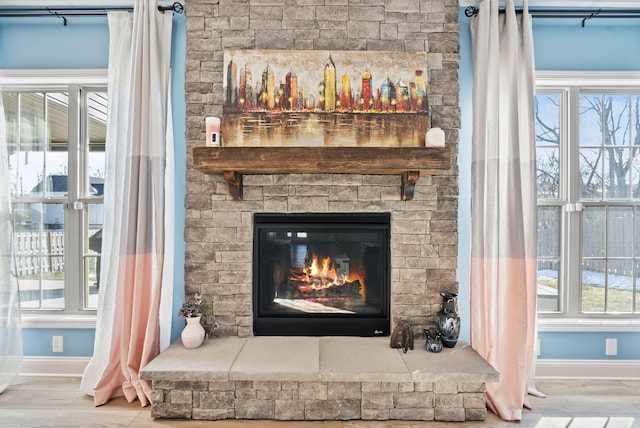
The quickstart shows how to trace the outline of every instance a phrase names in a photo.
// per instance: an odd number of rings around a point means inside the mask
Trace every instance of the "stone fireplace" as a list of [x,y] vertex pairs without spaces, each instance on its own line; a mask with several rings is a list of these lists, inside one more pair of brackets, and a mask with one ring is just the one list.
[[[153,381],[152,415],[159,418],[317,420],[386,419],[460,421],[486,419],[485,382],[496,382],[499,374],[464,342],[436,354],[425,351],[421,328],[432,328],[441,305],[440,292],[456,293],[458,181],[457,161],[460,114],[458,103],[458,0],[189,0],[186,4],[187,29],[186,87],[187,121],[187,155],[185,296],[201,293],[218,324],[217,337],[195,350],[186,350],[178,341],[142,370],[141,377]],[[223,117],[223,53],[225,49],[256,49],[427,52],[426,77],[431,126],[445,130],[446,147],[340,147],[224,147],[205,147],[205,116]],[[319,291],[313,288],[326,283],[318,273],[307,274],[315,253],[320,260],[330,255],[331,277],[346,274],[341,290]],[[400,321],[409,321],[416,334],[416,349],[406,353],[389,347],[389,331]],[[383,236],[371,237],[353,218],[386,220]],[[335,212],[347,229],[330,224],[323,232],[308,224]],[[339,338],[335,329],[355,320],[355,325],[373,317],[374,323]],[[288,330],[293,312],[295,325],[320,320],[305,330]],[[267,246],[268,259],[260,258],[253,238]],[[310,314],[310,306],[322,308],[319,315]],[[306,310],[290,310],[283,303]],[[262,331],[276,323],[277,330]]]
[[[253,252],[254,214],[263,213],[388,213],[390,217],[390,282],[389,313],[391,328],[400,320],[407,320],[421,333],[419,326],[432,327],[441,302],[440,291],[456,292],[458,175],[457,170],[458,131],[460,120],[458,101],[458,2],[449,0],[300,0],[291,2],[282,0],[211,1],[189,1],[186,6],[187,22],[186,100],[187,106],[187,162],[185,295],[201,292],[209,304],[210,311],[221,325],[217,335],[247,337],[254,336],[253,293]],[[432,155],[414,151],[394,151],[393,165],[398,171],[383,170],[383,175],[366,173],[381,168],[374,162],[390,157],[382,148],[362,149],[371,159],[360,168],[351,168],[347,174],[310,168],[303,171],[289,168],[287,161],[271,162],[268,170],[258,162],[270,153],[238,148],[236,165],[228,170],[203,173],[194,154],[204,148],[205,137],[204,116],[223,116],[223,49],[298,49],[427,51],[427,76],[431,126],[442,128],[446,134],[446,167],[439,167],[435,174],[414,163]],[[346,149],[337,148],[329,155],[338,159],[352,155]],[[239,174],[233,170],[242,165],[251,165],[257,173],[246,172]],[[419,178],[410,172],[420,168]]]
[[223,179],[215,176],[205,176],[199,186],[203,193],[210,192],[204,204],[211,206],[208,210],[191,210],[187,231],[186,295],[202,292],[217,320],[222,325],[217,335],[246,337],[254,335],[253,304],[253,223],[255,213],[324,213],[331,212],[390,213],[390,315],[392,327],[398,320],[408,320],[420,333],[419,326],[435,326],[435,316],[441,305],[440,291],[456,292],[455,270],[457,249],[455,195],[447,194],[452,189],[446,185],[456,178],[448,176],[422,177],[418,184],[413,201],[401,201],[400,196],[400,178],[396,176],[342,175],[308,175],[290,174],[286,175],[244,175],[244,197],[242,201],[233,201],[228,198],[226,184]]

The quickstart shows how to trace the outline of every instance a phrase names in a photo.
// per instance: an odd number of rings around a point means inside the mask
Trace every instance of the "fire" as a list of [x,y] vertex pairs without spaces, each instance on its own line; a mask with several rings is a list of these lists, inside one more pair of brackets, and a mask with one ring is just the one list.
[[304,268],[303,271],[306,275],[313,289],[320,289],[343,284],[350,281],[348,275],[344,274],[338,274],[330,257],[326,257],[322,259],[321,268],[318,257],[314,254],[309,266]]
[[[318,259],[317,255],[313,255],[312,260],[309,267],[306,267],[302,270],[306,273],[311,277],[317,277],[321,278],[322,283],[339,284],[339,277],[334,267],[332,267],[333,263],[330,257],[326,257],[322,259],[322,267],[319,266]],[[342,275],[343,279],[347,275]]]
[[291,269],[289,279],[294,282],[299,291],[306,294],[309,293],[319,292],[333,288],[348,287],[356,286],[357,290],[355,294],[365,299],[365,290],[363,278],[359,275],[353,272],[345,273],[344,272],[338,273],[334,261],[329,257],[325,257],[320,260],[318,256],[313,253],[307,267]]

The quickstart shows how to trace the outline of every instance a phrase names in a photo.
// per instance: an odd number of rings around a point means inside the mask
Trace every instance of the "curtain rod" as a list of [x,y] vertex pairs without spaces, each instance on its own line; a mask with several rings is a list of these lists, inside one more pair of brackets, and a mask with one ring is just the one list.
[[[582,18],[582,28],[588,20],[596,18],[640,18],[640,9],[556,9],[551,9],[529,8],[529,13],[532,18]],[[472,17],[478,14],[479,9],[474,6],[470,6],[465,9],[465,16]],[[516,9],[516,13],[522,13],[522,9]],[[500,8],[500,13],[504,12],[504,8]]]
[[[132,11],[134,7],[107,7],[79,7],[53,8],[49,7],[43,8],[0,8],[0,18],[7,17],[56,17],[62,19],[65,27],[67,24],[67,17],[84,16],[104,16],[110,11]],[[159,5],[156,9],[161,12],[170,11],[180,14],[184,12],[184,5],[179,2],[174,2],[173,4],[165,6]]]

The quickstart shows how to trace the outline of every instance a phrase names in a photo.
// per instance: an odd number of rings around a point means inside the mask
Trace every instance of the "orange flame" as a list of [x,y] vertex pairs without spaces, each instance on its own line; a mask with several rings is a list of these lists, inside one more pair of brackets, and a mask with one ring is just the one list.
[[318,258],[315,254],[314,256],[313,254],[311,264],[307,273],[312,276],[316,276],[324,278],[333,277],[333,278],[337,277],[335,269],[331,269],[332,262],[330,257],[325,257],[322,261],[322,268],[319,267]]
[[323,258],[321,263],[317,255],[313,254],[308,267],[304,267],[302,270],[306,276],[308,284],[306,287],[310,290],[318,290],[341,285],[358,280],[361,284],[360,295],[365,299],[366,292],[364,284],[363,277],[357,273],[351,272],[350,275],[344,274],[338,274],[331,258],[327,257]]
[[316,283],[314,288],[318,289],[321,288],[326,288],[335,285],[340,285],[348,281],[350,279],[345,275],[338,275],[330,257],[326,257],[321,260],[322,268],[320,265],[318,257],[314,253],[309,267],[302,269],[310,280],[315,280]]

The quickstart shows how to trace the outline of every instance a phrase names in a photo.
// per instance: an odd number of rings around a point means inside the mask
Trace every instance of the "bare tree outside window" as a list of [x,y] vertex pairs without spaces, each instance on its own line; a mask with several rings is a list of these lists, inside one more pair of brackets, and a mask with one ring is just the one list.
[[[535,110],[536,146],[536,168],[538,192],[538,282],[539,310],[559,311],[562,286],[559,282],[561,269],[579,269],[581,313],[635,313],[640,311],[639,295],[640,277],[640,215],[638,208],[640,201],[640,95],[625,93],[583,92],[578,95],[578,117],[572,118],[564,104],[561,91],[537,94]],[[565,266],[559,243],[565,240],[572,249],[581,242],[579,267]],[[569,231],[561,230],[563,219],[573,211],[578,211],[581,221],[581,236],[570,238]],[[569,126],[572,120],[577,120],[577,140],[563,141],[563,126]],[[563,112],[570,120],[565,124],[561,119]],[[569,170],[575,164],[578,170]],[[578,195],[574,201],[571,195]],[[561,157],[566,153],[567,159]]]
[[559,157],[560,139],[560,115],[559,94],[544,94],[538,95],[535,99],[535,124],[536,146],[536,169],[538,197],[545,199],[557,199],[560,195],[560,161]]
[[538,274],[537,279],[538,309],[542,311],[558,311],[560,303],[559,269],[560,265],[560,227],[561,223],[560,210],[560,168],[561,164],[560,153],[561,132],[560,103],[561,98],[559,93],[539,94],[535,99],[536,171],[538,203]]

